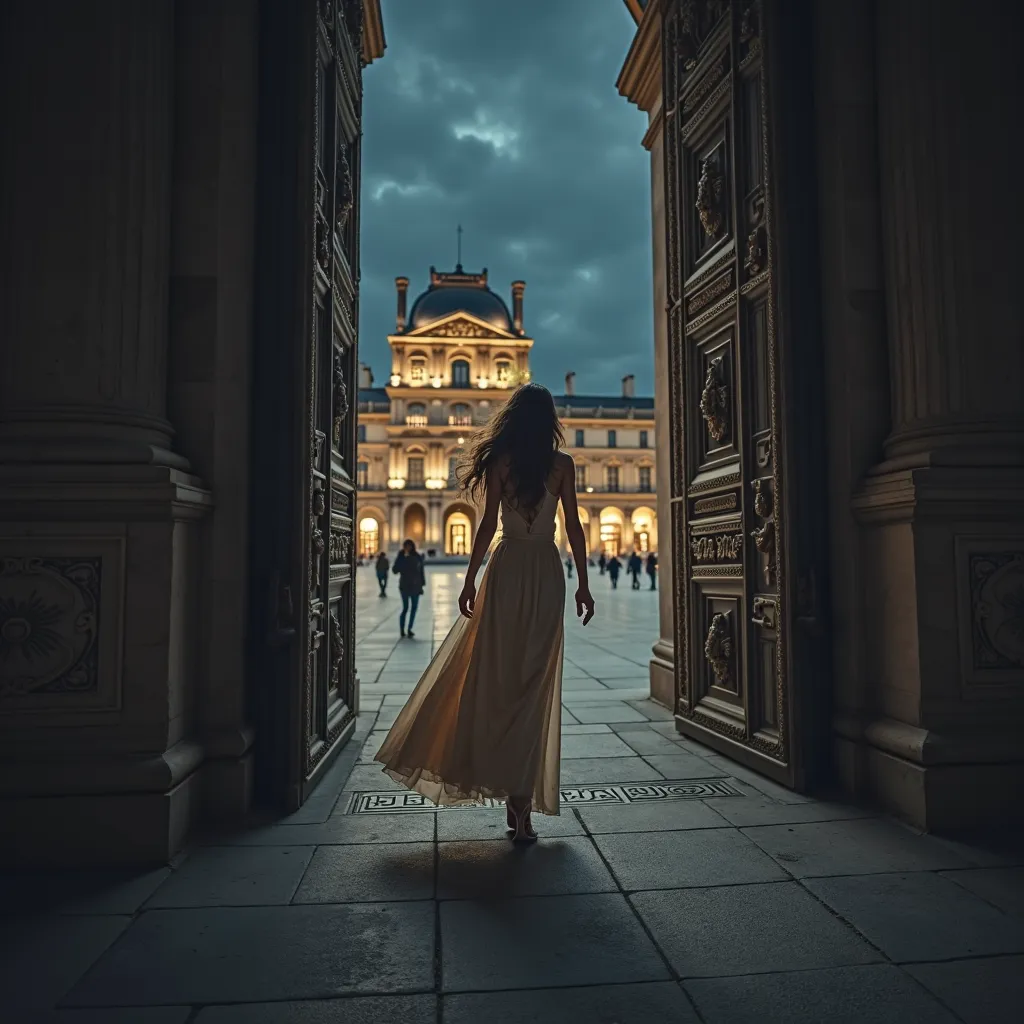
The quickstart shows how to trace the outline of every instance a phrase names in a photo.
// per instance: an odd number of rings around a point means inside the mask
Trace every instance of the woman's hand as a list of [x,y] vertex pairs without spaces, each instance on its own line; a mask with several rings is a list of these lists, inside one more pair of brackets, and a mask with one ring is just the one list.
[[595,603],[588,587],[580,587],[577,591],[575,596],[577,612],[577,616],[582,616],[582,623],[584,626],[591,621],[595,613]]
[[476,589],[475,584],[471,581],[467,580],[459,597],[459,607],[461,614],[467,618],[472,619],[476,600]]

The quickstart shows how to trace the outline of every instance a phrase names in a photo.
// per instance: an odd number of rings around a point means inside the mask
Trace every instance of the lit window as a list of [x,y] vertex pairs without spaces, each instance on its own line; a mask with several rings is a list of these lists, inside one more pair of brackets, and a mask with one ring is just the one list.
[[575,468],[576,470],[576,486],[578,490],[582,490],[586,488],[587,484],[587,466],[584,464],[577,464]]
[[638,468],[639,476],[639,490],[642,492],[651,492],[651,468],[646,466],[642,466]]
[[424,462],[423,456],[409,456],[407,463],[407,482],[406,486],[409,488],[421,488],[425,487]]
[[497,360],[495,369],[496,379],[499,385],[506,385],[511,382],[512,376],[512,363],[506,360]]
[[426,361],[421,358],[411,360],[410,375],[410,380],[413,385],[425,386],[426,380]]
[[413,427],[423,427],[427,426],[427,415],[426,406],[421,403],[412,403],[407,407],[406,418],[406,425]]
[[472,426],[472,418],[470,406],[463,403],[457,403],[451,407],[449,418],[449,426]]
[[619,489],[619,467],[615,466],[610,466],[606,468],[606,484],[608,492],[617,492]]

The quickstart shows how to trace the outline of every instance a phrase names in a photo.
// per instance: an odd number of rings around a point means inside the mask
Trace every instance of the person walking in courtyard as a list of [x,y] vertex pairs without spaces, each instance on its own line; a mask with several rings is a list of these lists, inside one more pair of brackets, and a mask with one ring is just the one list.
[[378,555],[375,565],[377,579],[379,586],[379,596],[382,598],[386,597],[386,591],[388,579],[389,563],[386,553],[382,550]]
[[[512,841],[535,841],[530,812],[559,815],[560,719],[565,579],[554,538],[559,500],[578,577],[575,607],[585,626],[594,616],[594,601],[588,586],[586,544],[578,510],[573,459],[559,448],[564,439],[551,394],[545,387],[530,383],[518,388],[477,436],[460,474],[461,485],[472,499],[483,493],[484,507],[459,603],[462,615],[450,630],[374,758],[390,777],[439,805],[465,804],[486,798],[505,799],[507,823]],[[477,589],[476,577],[497,528],[500,511],[502,532]]]
[[402,600],[402,610],[400,614],[400,632],[402,637],[414,638],[413,627],[418,607],[419,600],[425,588],[424,558],[417,550],[415,544],[411,539],[407,539],[396,557],[392,571],[399,576],[399,590]]
[[617,585],[618,579],[622,566],[617,556],[613,555],[607,562],[607,570],[611,580],[612,588],[617,590]]
[[604,575],[608,562],[606,555],[603,550],[598,560],[598,564],[600,575]]
[[568,579],[571,579],[573,575],[573,562],[571,557],[567,556],[565,561],[567,576]]
[[656,554],[652,551],[648,555],[646,562],[646,572],[650,579],[650,588],[652,591],[656,589],[657,566],[658,562]]
[[628,572],[632,578],[631,583],[631,589],[636,590],[640,590],[640,575],[643,569],[643,563],[638,553],[635,550],[630,556],[628,562]]

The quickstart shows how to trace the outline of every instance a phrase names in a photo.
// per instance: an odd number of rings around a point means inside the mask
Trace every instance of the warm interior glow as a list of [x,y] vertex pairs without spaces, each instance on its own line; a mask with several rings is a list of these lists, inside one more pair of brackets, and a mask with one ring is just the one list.
[[399,374],[392,374],[390,378],[390,383],[392,387],[398,387],[401,383],[401,378]]

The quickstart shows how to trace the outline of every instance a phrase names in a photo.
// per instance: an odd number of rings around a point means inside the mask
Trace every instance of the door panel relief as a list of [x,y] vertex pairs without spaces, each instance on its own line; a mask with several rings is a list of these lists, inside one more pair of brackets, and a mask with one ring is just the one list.
[[790,692],[789,653],[785,627],[788,607],[783,522],[785,512],[780,401],[772,189],[762,3],[679,0],[667,5],[663,35],[663,65],[672,437],[672,487],[676,559],[677,720],[681,729],[725,749],[735,749],[784,781],[794,783],[789,717]]

